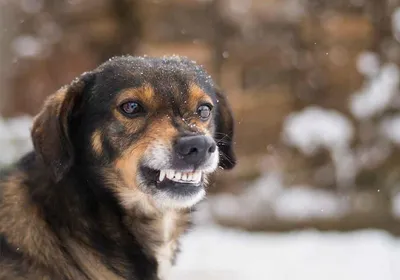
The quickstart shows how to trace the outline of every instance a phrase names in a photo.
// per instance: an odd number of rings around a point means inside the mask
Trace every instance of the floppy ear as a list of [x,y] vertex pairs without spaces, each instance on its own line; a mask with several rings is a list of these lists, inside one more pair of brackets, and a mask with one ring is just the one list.
[[217,102],[216,124],[215,138],[217,145],[219,149],[220,157],[219,166],[224,169],[232,169],[236,164],[236,157],[233,148],[234,124],[233,115],[231,109],[225,96],[219,89],[216,90]]
[[53,178],[56,182],[60,181],[65,174],[70,168],[74,161],[74,148],[70,137],[69,124],[73,115],[77,110],[81,102],[82,96],[85,88],[92,79],[94,75],[89,71],[76,79],[69,85],[62,88],[48,97],[43,108],[35,118],[32,125],[31,135],[35,151],[40,156],[44,163],[49,169]]

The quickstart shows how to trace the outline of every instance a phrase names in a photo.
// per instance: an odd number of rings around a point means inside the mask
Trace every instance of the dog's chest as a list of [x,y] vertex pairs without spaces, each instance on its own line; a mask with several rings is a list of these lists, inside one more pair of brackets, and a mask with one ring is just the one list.
[[168,212],[163,218],[160,225],[161,227],[161,239],[162,241],[160,245],[155,247],[153,250],[158,263],[158,269],[157,273],[158,277],[162,280],[166,279],[169,274],[170,270],[172,266],[172,262],[177,245],[177,240],[175,236],[177,218],[175,212]]
[[[180,220],[178,214],[174,211],[170,211],[157,216],[156,218],[146,218],[138,219],[142,221],[138,223],[138,220],[134,218],[131,221],[130,227],[133,233],[148,254],[153,256],[157,262],[157,275],[160,280],[165,280],[169,274],[178,244],[178,238],[181,231]],[[129,218],[126,222],[129,223]]]

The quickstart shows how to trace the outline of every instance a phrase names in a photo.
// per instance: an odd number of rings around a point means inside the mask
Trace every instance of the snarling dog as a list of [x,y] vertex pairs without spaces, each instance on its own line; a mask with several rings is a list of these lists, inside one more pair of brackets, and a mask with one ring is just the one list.
[[185,58],[177,57],[156,58],[124,56],[111,59],[92,71],[83,74],[69,85],[49,96],[41,112],[35,117],[31,133],[34,149],[1,175],[0,187],[0,279],[121,279],[144,280],[166,279],[166,275],[178,252],[179,238],[189,226],[191,208],[204,197],[208,176],[218,168],[231,169],[235,164],[235,156],[232,148],[233,132],[233,121],[230,108],[225,97],[217,88],[210,77],[201,67]]

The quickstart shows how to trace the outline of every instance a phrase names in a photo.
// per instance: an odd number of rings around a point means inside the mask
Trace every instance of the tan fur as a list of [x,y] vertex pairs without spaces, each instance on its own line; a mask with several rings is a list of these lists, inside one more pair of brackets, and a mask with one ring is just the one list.
[[[58,249],[60,244],[47,229],[46,225],[35,207],[26,200],[27,195],[21,183],[23,176],[19,175],[10,178],[3,186],[3,198],[5,202],[0,209],[0,231],[8,235],[10,244],[18,244],[24,252],[35,257],[42,265],[51,263],[56,271],[73,279],[86,279],[87,275],[92,280],[123,280],[106,268],[99,258],[92,250],[70,240],[65,244],[75,260],[84,270],[86,275],[74,270],[70,264],[71,259]],[[189,220],[189,213],[185,210],[171,210],[167,212],[161,212],[150,203],[150,198],[138,192],[133,206],[131,201],[131,209],[125,219],[126,224],[137,237],[139,241],[146,245],[145,249],[147,253],[155,256],[159,264],[158,276],[162,279],[166,279],[176,251],[178,239],[186,227]],[[149,223],[138,224],[136,220],[140,216],[152,218]],[[37,272],[41,279],[46,279],[46,273],[38,268]],[[15,217],[15,213],[20,214],[16,220],[9,217]]]
[[[201,103],[208,103],[213,104],[213,102],[211,98],[197,85],[193,83],[191,83],[189,87],[189,92],[190,92],[188,100],[188,106],[191,111],[196,112],[198,107]],[[208,121],[202,121],[197,117],[193,117],[195,118],[186,119],[185,121],[196,131],[198,131],[206,135],[211,135],[211,134],[208,128],[209,123],[209,119]]]
[[193,83],[191,83],[189,87],[189,92],[190,92],[188,100],[188,106],[194,111],[196,111],[197,106],[202,102],[207,102],[212,104],[213,103],[211,98],[197,85]]
[[[132,205],[139,201],[140,207],[147,210],[155,207],[150,197],[138,189],[137,182],[137,176],[139,161],[144,155],[149,145],[156,140],[160,141],[171,147],[172,145],[172,141],[177,133],[176,129],[172,126],[167,118],[165,118],[156,120],[152,123],[143,137],[135,143],[135,145],[125,152],[124,155],[115,162],[116,169],[119,170],[122,180],[122,182],[115,183],[116,191],[121,199],[123,204],[128,208]],[[119,177],[114,176],[114,180],[116,181],[120,180]]]
[[178,239],[185,230],[190,219],[188,210],[170,210],[167,212],[161,213],[156,208],[146,209],[148,215],[150,210],[152,213],[152,218],[151,222],[145,223],[139,226],[131,220],[131,217],[135,217],[146,214],[140,212],[139,208],[134,207],[134,213],[131,215],[126,217],[126,223],[142,243],[147,245],[145,248],[149,254],[155,255],[159,266],[157,275],[162,279],[166,279],[172,265],[172,263],[176,253],[178,243]]
[[138,88],[132,88],[125,90],[121,92],[117,99],[117,104],[121,104],[127,101],[130,101],[138,99],[142,102],[147,106],[153,107],[158,104],[154,104],[154,96],[155,96],[153,87],[149,84],[145,84],[145,85]]
[[123,279],[105,267],[104,265],[100,260],[99,256],[91,250],[80,245],[71,240],[67,244],[72,254],[75,259],[85,271],[89,278],[95,280],[123,280]]
[[[58,249],[60,244],[51,233],[43,219],[37,208],[33,206],[27,198],[26,190],[21,183],[24,175],[15,175],[0,186],[2,190],[3,201],[0,205],[0,232],[5,233],[10,243],[14,245],[20,250],[24,251],[29,256],[34,256],[38,263],[38,268],[47,264],[52,263],[56,273],[63,274],[74,279],[79,279],[83,276],[71,266],[70,260]],[[42,275],[48,274],[43,272]]]
[[103,152],[103,146],[101,138],[101,132],[100,130],[96,130],[92,135],[91,139],[92,143],[92,148],[96,155],[101,156]]

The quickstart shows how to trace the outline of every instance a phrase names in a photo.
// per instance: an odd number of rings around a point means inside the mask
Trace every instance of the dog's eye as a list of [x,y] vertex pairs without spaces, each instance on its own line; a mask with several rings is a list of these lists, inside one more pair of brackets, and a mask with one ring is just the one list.
[[124,113],[131,116],[139,114],[144,112],[144,108],[138,103],[133,101],[129,101],[124,103],[120,106],[120,108],[123,112]]
[[212,108],[211,105],[202,105],[198,107],[197,112],[200,117],[202,120],[206,120],[210,117]]

